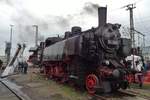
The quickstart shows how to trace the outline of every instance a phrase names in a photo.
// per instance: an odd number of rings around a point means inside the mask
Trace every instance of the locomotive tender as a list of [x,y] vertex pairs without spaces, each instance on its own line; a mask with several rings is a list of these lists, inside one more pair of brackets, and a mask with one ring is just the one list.
[[81,87],[86,87],[87,91],[92,94],[98,91],[107,93],[119,89],[119,88],[126,89],[128,85],[127,75],[128,75],[127,69],[121,61],[123,61],[125,56],[129,55],[130,40],[128,39],[121,38],[121,33],[120,35],[119,29],[121,25],[120,24],[116,24],[106,23],[106,18],[107,8],[105,7],[101,7],[98,9],[99,17],[99,26],[95,28],[92,28],[88,30],[84,31],[79,27],[72,27],[72,31],[70,32],[66,32],[64,38],[57,37],[53,37],[49,38],[45,41],[45,47],[43,50],[43,54],[42,63],[44,67],[44,71],[47,77],[64,82],[72,82],[77,85]]

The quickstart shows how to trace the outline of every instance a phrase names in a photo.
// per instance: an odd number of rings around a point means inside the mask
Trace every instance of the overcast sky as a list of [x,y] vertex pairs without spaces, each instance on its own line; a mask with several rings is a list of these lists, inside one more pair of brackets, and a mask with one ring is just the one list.
[[39,40],[42,40],[49,36],[63,35],[65,31],[66,31],[70,30],[72,26],[81,26],[83,30],[90,29],[93,25],[95,28],[98,24],[97,9],[97,7],[102,6],[107,6],[108,7],[107,22],[112,23],[118,23],[122,25],[124,27],[129,27],[129,11],[126,11],[126,8],[121,8],[124,6],[131,3],[135,3],[136,1],[136,7],[134,10],[134,15],[135,29],[145,34],[146,34],[146,45],[150,45],[150,39],[149,41],[150,35],[149,36],[150,28],[150,8],[149,10],[150,0],[144,0],[0,0],[0,23],[1,21],[0,28],[0,49],[1,55],[4,54],[5,45],[5,41],[9,41],[10,35],[10,24],[14,24],[13,31],[13,48],[16,48],[16,45],[19,41],[19,43],[23,43],[25,42],[27,44],[28,48],[33,45],[35,40],[34,39],[35,35],[34,33],[34,29],[31,25],[37,24],[39,27]]

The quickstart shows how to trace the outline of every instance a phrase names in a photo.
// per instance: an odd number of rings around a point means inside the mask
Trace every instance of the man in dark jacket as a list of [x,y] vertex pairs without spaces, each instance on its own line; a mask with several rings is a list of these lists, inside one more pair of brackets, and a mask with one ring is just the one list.
[[26,61],[24,61],[23,64],[23,70],[24,74],[27,74],[28,65]]
[[3,62],[0,58],[0,69],[2,69]]

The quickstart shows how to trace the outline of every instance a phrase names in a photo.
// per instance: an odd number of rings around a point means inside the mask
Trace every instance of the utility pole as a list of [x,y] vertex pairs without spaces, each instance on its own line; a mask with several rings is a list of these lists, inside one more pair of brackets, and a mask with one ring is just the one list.
[[145,35],[143,38],[143,45],[145,48]]
[[138,42],[137,46],[140,47],[140,37],[138,33]]
[[12,39],[13,27],[15,25],[10,25],[11,28],[10,33],[10,42],[12,45]]
[[35,45],[37,48],[38,44],[38,25],[33,25],[34,28],[35,26]]
[[11,54],[12,41],[13,28],[14,25],[10,25],[10,38],[9,42],[6,42],[6,45],[5,52],[7,60],[7,65],[9,63]]
[[132,47],[135,48],[135,38],[134,34],[135,36],[134,30],[134,26],[133,13],[133,9],[136,8],[134,4],[133,4],[126,5],[127,9],[128,11],[129,9],[130,19],[130,34],[132,43]]
[[10,25],[10,44],[8,56],[8,62],[10,60],[11,52],[12,44],[12,40],[13,28],[14,25]]
[[14,25],[10,25],[11,29],[10,27],[10,56],[11,54],[11,50],[12,44],[12,40],[13,28]]

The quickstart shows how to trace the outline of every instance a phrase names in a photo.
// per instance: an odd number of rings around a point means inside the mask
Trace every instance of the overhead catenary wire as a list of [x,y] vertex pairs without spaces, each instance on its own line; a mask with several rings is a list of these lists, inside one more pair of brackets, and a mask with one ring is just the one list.
[[114,9],[110,10],[110,12],[115,12],[113,11],[121,10],[127,6],[131,4],[136,4],[142,1],[145,1],[143,0],[136,0],[135,2],[125,5],[122,6]]
[[[144,20],[146,21],[142,20],[141,19],[142,18],[139,12],[139,9],[137,9],[138,11],[138,15],[139,13],[138,19],[140,19],[140,20],[141,21],[137,21],[137,18],[135,22],[139,24],[140,26],[141,24],[144,30],[149,30],[149,27],[148,29],[146,25],[143,25],[143,22],[148,22],[145,20],[150,20],[148,19]],[[142,35],[143,37],[143,43],[145,46],[145,34],[144,36],[142,31],[142,33],[135,30],[133,30],[137,33],[138,37],[138,41],[136,42],[138,42],[137,46],[141,45],[140,44],[140,38],[142,38],[138,35]],[[120,8],[121,9],[127,7],[128,7],[132,4],[127,4],[129,5],[126,5]],[[135,1],[134,5],[139,2],[144,1],[142,0],[137,0],[139,1]],[[136,15],[135,17],[137,17]],[[127,34],[127,31],[126,32]]]

